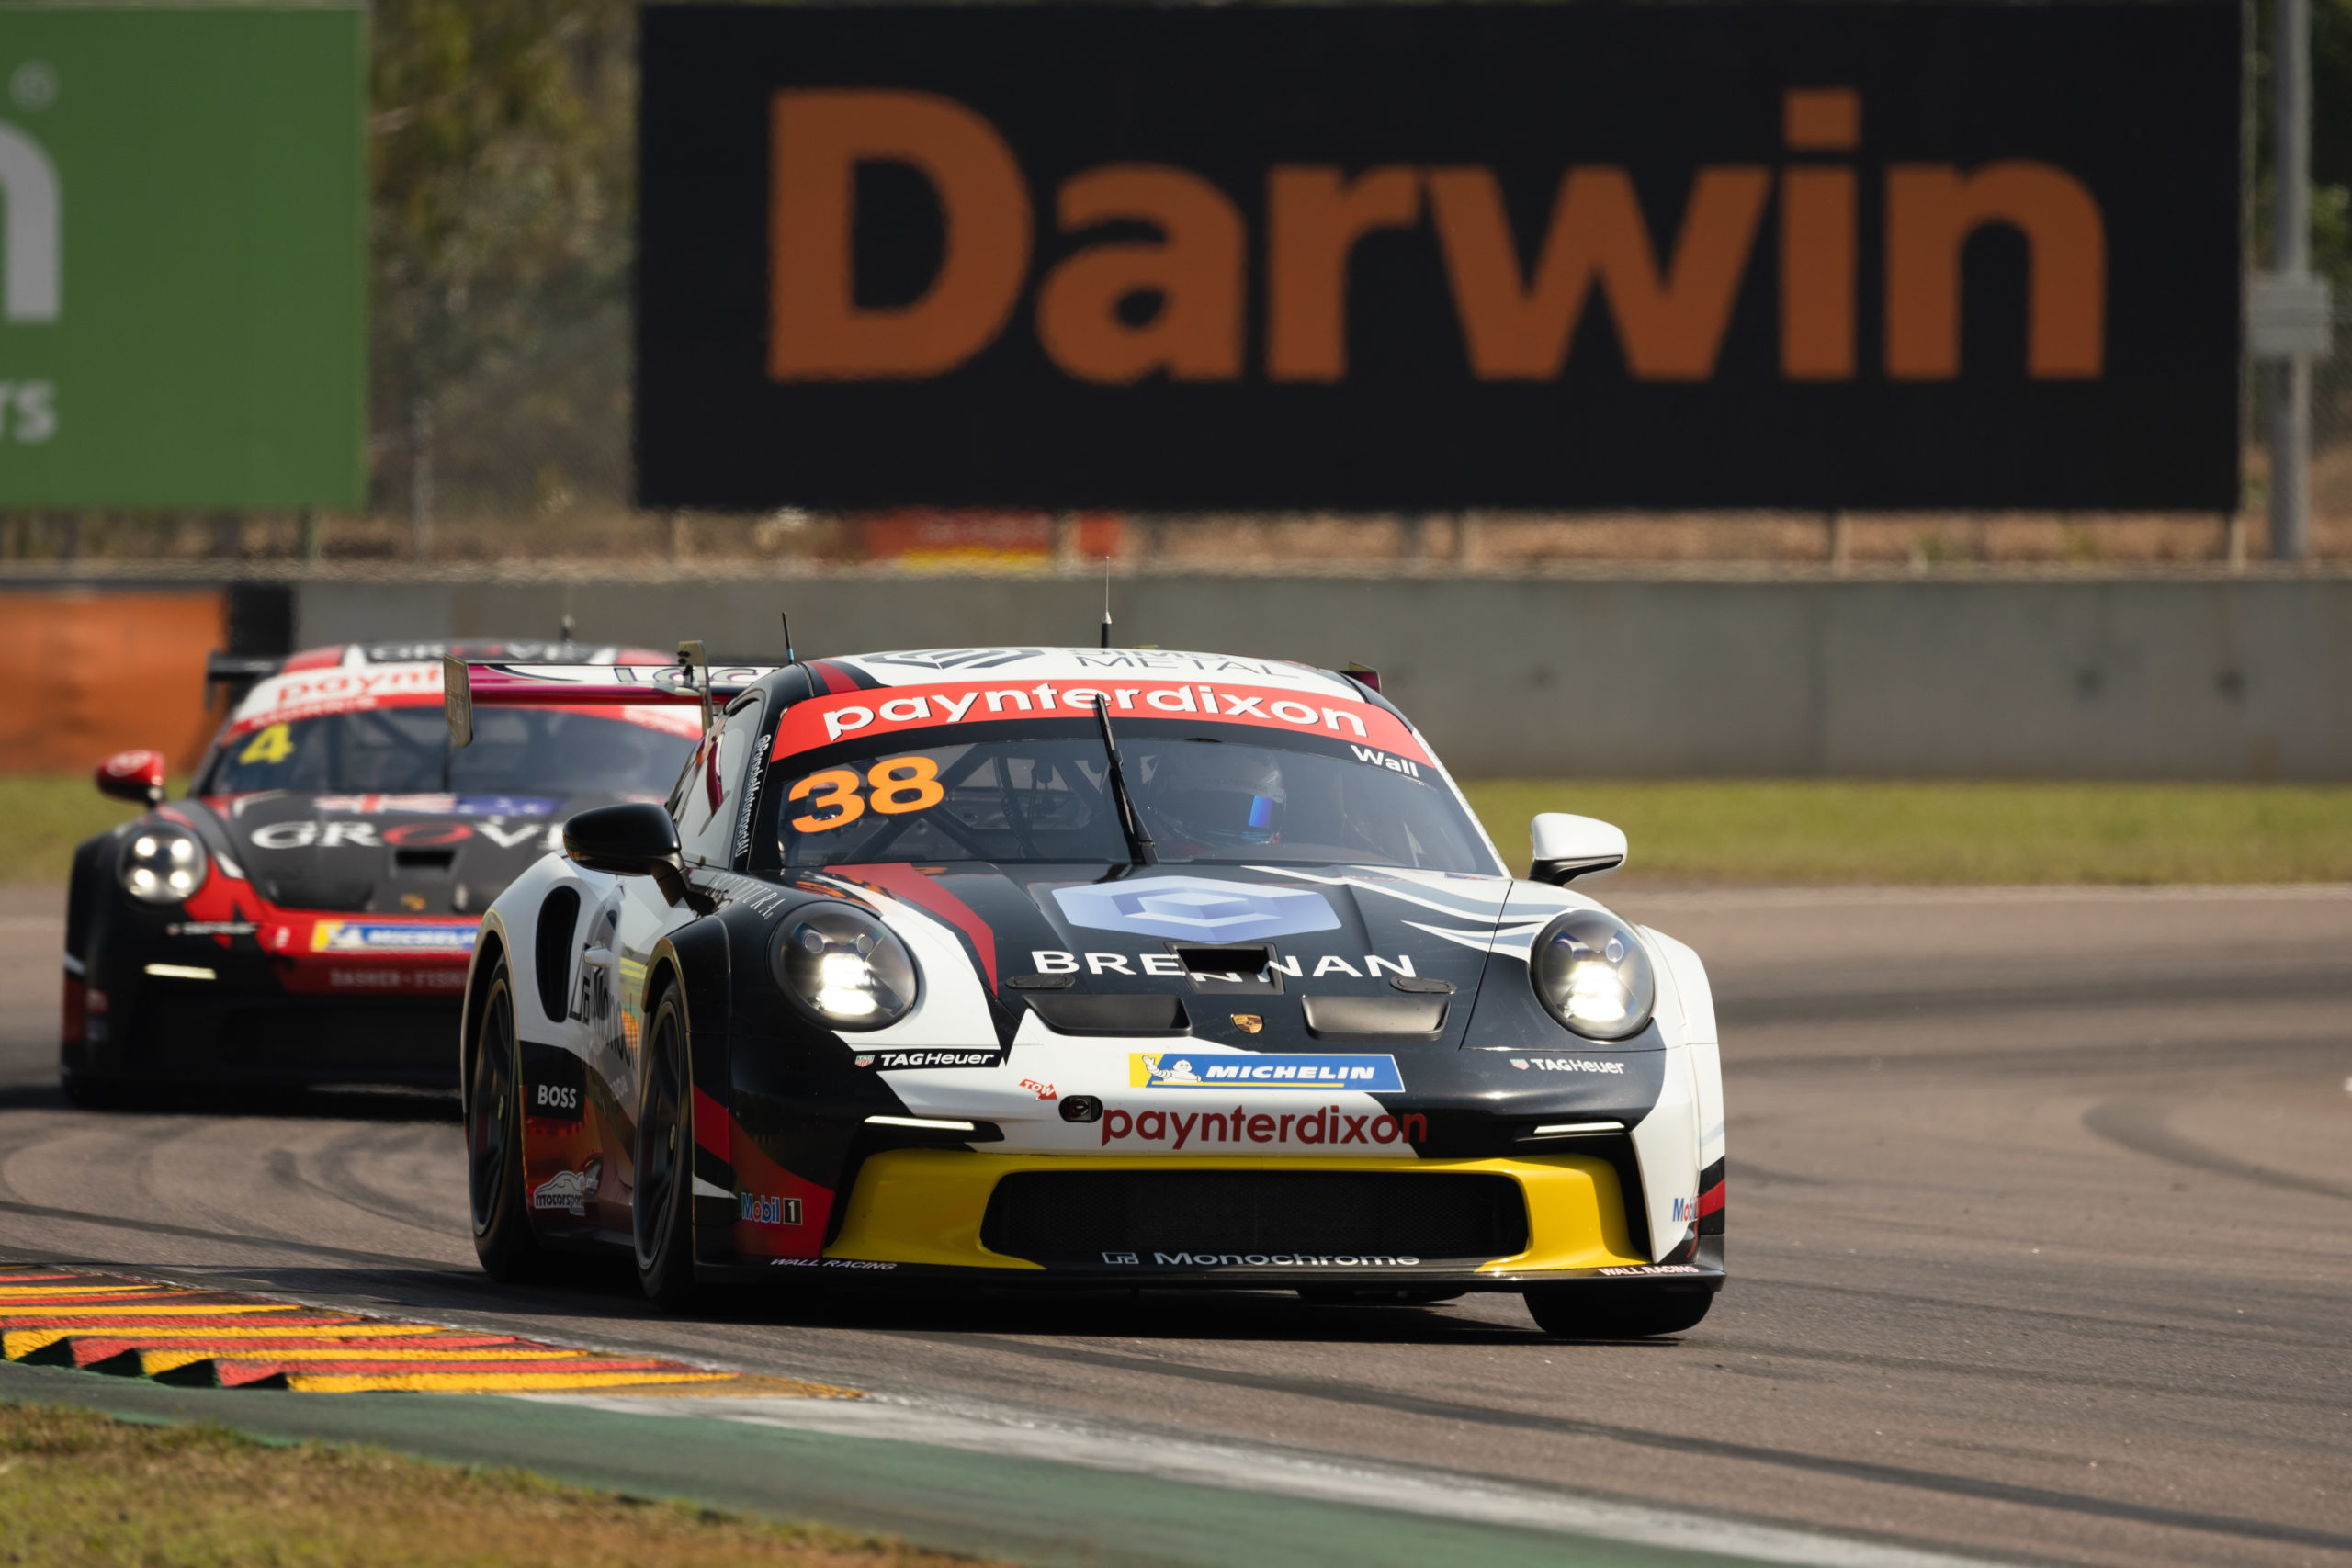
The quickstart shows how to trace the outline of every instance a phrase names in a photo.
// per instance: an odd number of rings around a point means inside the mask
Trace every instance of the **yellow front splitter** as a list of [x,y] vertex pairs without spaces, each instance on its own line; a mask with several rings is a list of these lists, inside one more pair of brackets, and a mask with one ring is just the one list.
[[1648,1264],[1651,1258],[1634,1251],[1616,1170],[1606,1159],[1575,1155],[1475,1159],[1113,1156],[903,1149],[880,1153],[866,1160],[855,1179],[840,1235],[822,1257],[914,1266],[1046,1271],[1043,1264],[990,1250],[980,1241],[984,1215],[997,1182],[1017,1172],[1092,1170],[1476,1173],[1506,1175],[1519,1183],[1526,1201],[1531,1239],[1524,1252],[1481,1265],[1480,1274],[1512,1275]]

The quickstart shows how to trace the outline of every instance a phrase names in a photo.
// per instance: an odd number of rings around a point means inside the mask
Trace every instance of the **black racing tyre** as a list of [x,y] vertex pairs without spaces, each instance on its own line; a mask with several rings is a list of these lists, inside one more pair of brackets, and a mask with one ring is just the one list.
[[634,1220],[636,1262],[640,1287],[650,1301],[668,1311],[684,1309],[695,1296],[692,1210],[694,1151],[691,1095],[684,1012],[674,986],[663,989],[646,1029],[644,1100],[637,1128]]
[[1540,1328],[1554,1337],[1575,1339],[1626,1339],[1676,1334],[1694,1327],[1705,1317],[1714,1298],[1714,1292],[1638,1286],[1571,1287],[1533,1288],[1524,1292],[1525,1303]]
[[128,1085],[111,1077],[83,1072],[61,1073],[60,1087],[66,1099],[76,1107],[85,1110],[110,1110],[129,1108],[136,1102],[135,1093]]
[[472,1043],[465,1113],[473,1234],[478,1255],[486,1272],[502,1282],[519,1282],[543,1274],[548,1260],[532,1230],[526,1201],[518,1044],[512,994],[505,962],[501,958],[481,1009]]

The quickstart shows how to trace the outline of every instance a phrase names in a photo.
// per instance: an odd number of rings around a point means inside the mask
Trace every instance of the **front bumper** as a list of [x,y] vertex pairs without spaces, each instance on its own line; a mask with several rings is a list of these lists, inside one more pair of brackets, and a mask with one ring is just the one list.
[[[1616,1168],[1606,1158],[1570,1155],[1464,1159],[1211,1157],[1190,1159],[989,1153],[952,1149],[893,1149],[866,1158],[855,1178],[837,1235],[814,1257],[764,1258],[752,1255],[775,1233],[768,1227],[737,1226],[735,1265],[711,1271],[720,1276],[887,1280],[943,1279],[1012,1286],[1280,1288],[1331,1285],[1517,1291],[1537,1283],[1637,1280],[1713,1290],[1722,1280],[1721,1256],[1660,1266],[1636,1249]],[[989,1246],[990,1202],[1006,1178],[1034,1174],[1102,1176],[1134,1172],[1182,1177],[1217,1172],[1327,1176],[1370,1172],[1408,1180],[1464,1176],[1504,1178],[1525,1205],[1524,1245],[1515,1251],[1485,1258],[1426,1258],[1387,1251],[1347,1252],[1319,1239],[1312,1204],[1268,1226],[1263,1247],[1233,1244],[1229,1235],[1210,1251],[1182,1235],[1133,1235],[1125,1245],[1101,1246],[1102,1234],[1089,1235],[1089,1252],[1019,1256]]]
[[101,1081],[291,1087],[371,1084],[444,1089],[457,1085],[464,962],[368,963],[322,956],[270,954],[248,938],[226,942],[182,936],[123,919],[93,942],[85,973],[67,976],[68,997],[60,1065],[66,1074]]

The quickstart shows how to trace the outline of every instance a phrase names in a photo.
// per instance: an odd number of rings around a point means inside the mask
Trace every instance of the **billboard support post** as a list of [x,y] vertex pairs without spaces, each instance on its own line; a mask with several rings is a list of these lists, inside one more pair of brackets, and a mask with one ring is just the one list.
[[[2308,0],[2276,0],[2274,38],[2275,152],[2274,275],[2285,288],[2309,287],[2310,60]],[[2270,511],[2272,555],[2277,560],[2300,561],[2310,558],[2309,500],[2311,355],[2300,348],[2282,356],[2277,367],[2270,437]]]

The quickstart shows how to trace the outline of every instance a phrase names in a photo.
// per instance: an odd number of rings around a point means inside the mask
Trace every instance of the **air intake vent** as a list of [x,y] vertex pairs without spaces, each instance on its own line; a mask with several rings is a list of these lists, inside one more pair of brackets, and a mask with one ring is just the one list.
[[535,940],[535,981],[543,1010],[549,1022],[560,1023],[567,1018],[570,1007],[572,958],[575,947],[575,929],[582,899],[576,887],[566,883],[554,888],[543,902],[537,918]]
[[1443,996],[1325,996],[1302,998],[1306,1020],[1310,1034],[1318,1039],[1370,1041],[1382,1040],[1430,1040],[1442,1032],[1449,1006]]
[[1184,1035],[1190,1032],[1190,1022],[1181,998],[1172,994],[1116,994],[1111,995],[1030,994],[1026,999],[1047,1026],[1059,1032],[1080,1035]]
[[1001,1179],[991,1196],[981,1230],[984,1245],[1000,1253],[1042,1262],[1058,1259],[1100,1266],[1102,1253],[1286,1254],[1412,1256],[1426,1263],[1445,1260],[1487,1261],[1525,1251],[1529,1232],[1524,1200],[1516,1181],[1497,1174],[1171,1170],[1168,1171],[1019,1172]]

